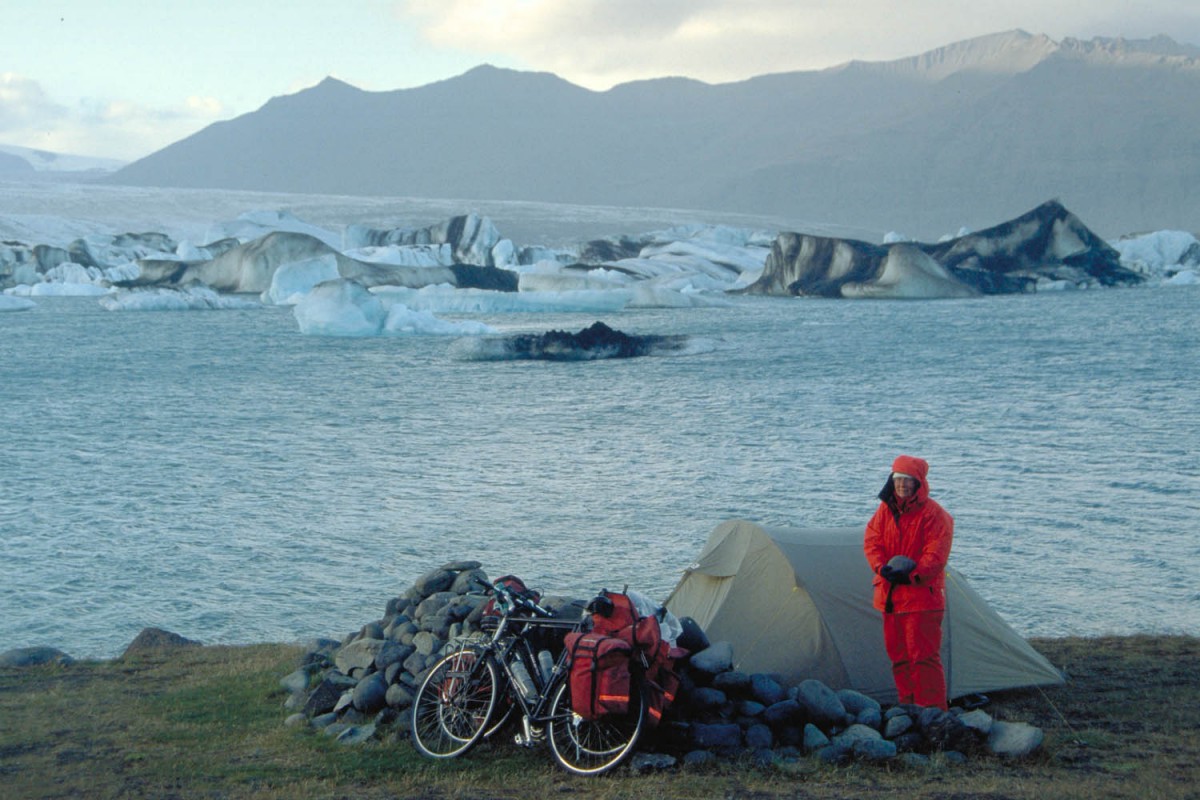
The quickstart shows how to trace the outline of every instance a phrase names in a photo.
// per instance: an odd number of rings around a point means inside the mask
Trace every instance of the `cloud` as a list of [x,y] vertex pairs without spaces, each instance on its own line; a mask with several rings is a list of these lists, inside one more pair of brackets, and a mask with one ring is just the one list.
[[[726,82],[774,72],[817,69],[853,60],[888,60],[910,56],[964,39],[1020,28],[1054,38],[1194,33],[1200,26],[1200,11],[1179,12],[1175,0],[1148,0],[1137,16],[1130,16],[1125,0],[1016,0],[984,7],[955,0],[860,0],[853,4],[816,0],[520,0],[401,0],[397,8],[430,44],[525,68],[549,71],[589,88],[603,89],[628,80],[681,74],[710,82]],[[1169,30],[1148,30],[1146,20],[1171,21]]]
[[53,101],[37,81],[12,73],[2,73],[0,77],[0,142],[66,154],[109,157],[129,160],[141,157],[194,132],[208,123],[224,117],[226,112],[222,104],[213,97],[188,96],[178,107],[152,107],[121,99],[116,100],[84,98],[74,106],[67,106]]
[[12,72],[0,73],[0,134],[15,130],[19,130],[31,124],[50,124],[61,120],[68,115],[67,109],[51,101],[38,82],[34,81]]

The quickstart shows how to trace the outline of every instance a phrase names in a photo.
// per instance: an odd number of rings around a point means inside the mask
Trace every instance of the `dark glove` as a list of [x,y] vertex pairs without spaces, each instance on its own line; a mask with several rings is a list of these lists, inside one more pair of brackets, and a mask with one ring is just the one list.
[[910,574],[916,567],[916,563],[911,559],[904,556],[897,556],[888,561],[880,570],[880,576],[894,585],[907,585],[911,583]]

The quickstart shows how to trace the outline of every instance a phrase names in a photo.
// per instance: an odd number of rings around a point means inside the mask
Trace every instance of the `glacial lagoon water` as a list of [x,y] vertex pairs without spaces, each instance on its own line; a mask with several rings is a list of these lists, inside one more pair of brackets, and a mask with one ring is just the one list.
[[925,302],[867,302],[742,298],[728,309],[626,310],[620,313],[471,315],[505,333],[578,330],[598,320],[631,334],[686,334],[699,344],[686,355],[575,363],[459,360],[450,337],[423,336],[347,339],[302,336],[288,307],[200,312],[108,312],[93,298],[43,298],[34,309],[0,316],[0,558],[0,648],[52,644],[78,657],[113,657],[145,626],[159,626],[211,644],[340,637],[381,615],[386,601],[427,570],[453,558],[479,559],[493,577],[513,571],[543,591],[585,596],[602,587],[629,586],[663,599],[718,522],[735,516],[781,525],[861,525],[869,517],[893,456],[904,451],[930,460],[933,494],[957,517],[952,564],[1025,636],[1200,631],[1200,470],[1199,291],[1164,287]]

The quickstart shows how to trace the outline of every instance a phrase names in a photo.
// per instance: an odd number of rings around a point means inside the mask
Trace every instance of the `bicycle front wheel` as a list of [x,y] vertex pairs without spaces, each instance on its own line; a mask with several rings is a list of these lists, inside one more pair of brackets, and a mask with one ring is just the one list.
[[493,661],[480,652],[468,648],[449,654],[436,663],[423,681],[412,706],[412,734],[414,745],[425,756],[436,758],[451,758],[464,754],[480,740],[488,729],[488,722],[497,703],[499,682],[498,671]]
[[645,725],[645,702],[640,689],[631,692],[628,714],[609,716],[587,721],[573,712],[570,706],[571,695],[569,682],[564,682],[558,687],[551,705],[550,719],[547,725],[547,734],[554,756],[561,766],[573,773],[581,775],[597,775],[616,767],[632,753]]

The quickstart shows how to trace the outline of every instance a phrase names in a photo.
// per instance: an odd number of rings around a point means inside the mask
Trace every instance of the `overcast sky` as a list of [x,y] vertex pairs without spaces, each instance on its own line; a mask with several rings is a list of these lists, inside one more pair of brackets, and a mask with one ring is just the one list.
[[147,155],[216,121],[254,111],[272,97],[297,92],[330,75],[365,90],[378,91],[412,87],[456,76],[481,63],[524,70],[552,72],[581,86],[600,91],[633,79],[683,75],[718,84],[767,73],[826,68],[852,59],[879,61],[914,55],[961,40],[1018,28],[1053,38],[1146,37],[1164,33],[1183,43],[1200,44],[1200,3],[1189,0],[904,0],[488,0],[107,0],[5,0],[0,10],[0,142],[64,153],[131,160]]

